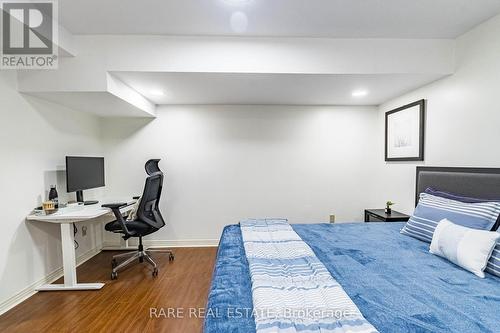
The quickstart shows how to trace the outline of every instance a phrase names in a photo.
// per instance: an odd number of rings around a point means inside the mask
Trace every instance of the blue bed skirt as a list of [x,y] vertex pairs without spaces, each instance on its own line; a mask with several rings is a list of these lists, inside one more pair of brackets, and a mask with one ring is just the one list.
[[[293,225],[294,229],[311,248],[356,304],[367,320],[381,332],[448,332],[452,333],[467,332],[499,332],[500,322],[500,278],[487,274],[486,279],[481,279],[447,261],[428,253],[429,244],[400,234],[403,223],[353,223],[349,224],[319,224]],[[251,312],[253,308],[250,277],[238,224],[224,228],[220,243],[209,296],[204,326],[204,333],[255,333],[255,325]]]

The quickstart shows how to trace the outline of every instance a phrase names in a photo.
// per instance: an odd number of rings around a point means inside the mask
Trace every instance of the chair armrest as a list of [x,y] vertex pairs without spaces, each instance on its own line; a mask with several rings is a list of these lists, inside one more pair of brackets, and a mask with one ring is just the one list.
[[132,236],[133,234],[128,229],[126,225],[126,222],[121,212],[120,213],[120,208],[127,206],[127,203],[112,203],[110,204],[105,204],[101,206],[104,208],[110,208],[115,216],[116,220],[120,225],[122,229],[122,230],[126,236]]
[[121,208],[127,206],[127,203],[123,203],[124,202],[120,203],[116,203],[104,204],[101,206],[104,208],[116,209]]

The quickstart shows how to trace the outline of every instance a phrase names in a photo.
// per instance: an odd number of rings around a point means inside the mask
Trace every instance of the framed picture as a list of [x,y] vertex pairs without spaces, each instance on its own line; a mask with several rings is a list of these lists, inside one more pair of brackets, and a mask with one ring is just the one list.
[[385,113],[385,161],[424,161],[424,136],[426,100],[420,100]]

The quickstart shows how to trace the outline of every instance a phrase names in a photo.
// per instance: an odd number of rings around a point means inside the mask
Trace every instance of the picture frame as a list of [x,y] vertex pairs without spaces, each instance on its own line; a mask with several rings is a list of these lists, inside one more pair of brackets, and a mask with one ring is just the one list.
[[426,100],[423,99],[418,101],[408,104],[385,113],[385,161],[389,162],[394,161],[424,161],[424,146],[425,124]]

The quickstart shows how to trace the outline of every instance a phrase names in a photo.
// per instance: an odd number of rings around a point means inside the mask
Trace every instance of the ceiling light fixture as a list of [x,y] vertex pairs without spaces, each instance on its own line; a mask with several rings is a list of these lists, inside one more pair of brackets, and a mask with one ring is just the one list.
[[352,97],[363,97],[367,95],[368,95],[368,91],[366,90],[356,90],[351,93]]
[[232,30],[236,33],[243,33],[247,31],[248,23],[248,18],[247,16],[244,12],[238,11],[231,14],[230,23]]
[[151,90],[149,93],[154,96],[162,96],[166,94],[161,90],[154,89],[156,90]]
[[248,4],[251,0],[221,0],[226,4],[232,6],[239,6]]

